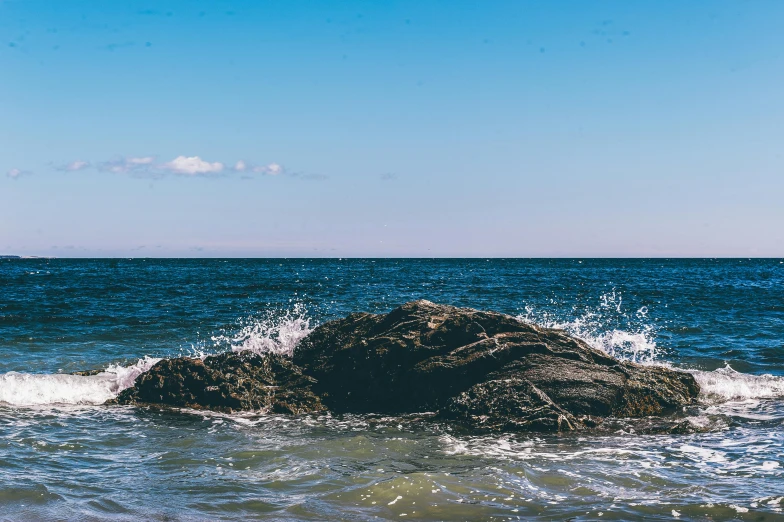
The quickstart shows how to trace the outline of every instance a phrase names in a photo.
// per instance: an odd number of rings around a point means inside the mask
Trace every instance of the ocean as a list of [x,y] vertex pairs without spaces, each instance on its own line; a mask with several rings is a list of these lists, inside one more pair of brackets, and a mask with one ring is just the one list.
[[[0,259],[0,519],[124,520],[213,520],[218,519],[329,520],[406,519],[429,520],[784,520],[784,259],[147,259]],[[693,372],[702,389],[700,404],[683,414],[701,433],[674,435],[643,435],[622,430],[612,434],[478,434],[414,417],[368,415],[286,417],[277,415],[216,413],[101,405],[161,358],[239,350],[291,352],[299,340],[320,323],[357,311],[386,312],[405,302],[421,298],[440,303],[504,312],[534,323],[561,328],[618,357],[646,364],[662,364]],[[99,370],[95,375],[71,375],[82,370]]]

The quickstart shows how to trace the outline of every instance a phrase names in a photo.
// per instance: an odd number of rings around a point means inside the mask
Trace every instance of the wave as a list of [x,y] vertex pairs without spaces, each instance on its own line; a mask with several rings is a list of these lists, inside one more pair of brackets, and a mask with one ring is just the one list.
[[[137,377],[148,370],[161,359],[146,357],[134,364],[126,367],[114,365],[95,375],[87,376],[64,374],[32,374],[13,372],[0,375],[0,402],[12,406],[81,405],[99,405],[115,397],[123,390],[132,386]],[[740,373],[728,366],[714,371],[690,370],[701,387],[701,397],[705,402],[716,403],[753,399],[762,399],[784,397],[784,378],[767,374],[759,375]],[[267,350],[268,344],[252,344],[257,350],[259,346]]]
[[[519,320],[544,327],[560,329],[583,340],[591,346],[619,359],[645,364],[652,364],[673,367],[670,362],[662,358],[663,352],[655,343],[655,328],[648,323],[648,310],[645,306],[633,311],[624,310],[622,295],[614,290],[600,296],[598,305],[580,310],[573,308],[572,318],[564,319],[560,313],[544,310],[538,310],[531,306],[525,306],[525,313],[517,316]],[[762,375],[746,374],[736,371],[728,365],[716,371],[689,370],[701,387],[701,399],[709,403],[784,397],[784,378],[768,374]]]
[[768,374],[756,375],[738,372],[727,365],[726,367],[711,371],[690,370],[701,387],[701,395],[709,401],[720,402],[753,399],[760,399],[784,397],[784,378]]
[[[23,407],[59,405],[99,405],[115,397],[123,390],[132,386],[137,377],[151,368],[160,358],[145,357],[131,366],[110,365],[103,372],[88,376],[65,374],[33,374],[14,372],[0,374],[0,404]],[[236,333],[223,334],[211,337],[216,352],[231,350],[235,352],[251,351],[258,354],[271,353],[291,356],[298,343],[314,329],[304,305],[298,303],[282,313],[273,310],[265,313],[260,317],[251,317],[244,320]],[[203,359],[214,350],[206,351],[194,349],[192,354]]]
[[15,406],[75,405],[99,405],[115,397],[123,390],[132,386],[137,377],[148,370],[161,359],[147,357],[130,366],[111,365],[98,374],[87,376],[64,374],[33,374],[10,372],[0,375],[0,403]]
[[[13,372],[0,375],[0,403],[15,406],[71,405],[99,405],[115,397],[123,390],[132,386],[137,377],[148,370],[161,359],[146,357],[129,366],[111,365],[102,372],[88,376],[61,374],[32,374]],[[653,328],[645,324],[647,310],[643,308],[635,311],[631,330],[617,328],[607,329],[607,324],[613,324],[616,314],[622,314],[620,294],[612,293],[601,296],[600,306],[571,320],[560,320],[545,312],[538,313],[526,306],[526,313],[517,317],[521,320],[542,326],[561,329],[584,340],[593,347],[619,358],[646,364],[672,365],[658,357],[660,353],[655,342]],[[235,332],[211,337],[215,351],[270,353],[291,356],[299,342],[315,328],[304,306],[298,303],[283,312],[273,310],[241,321],[239,329]],[[715,404],[730,401],[784,397],[784,377],[740,373],[728,366],[714,371],[689,370],[694,376],[701,388],[701,398],[706,402]],[[202,359],[209,355],[202,351],[195,354]]]

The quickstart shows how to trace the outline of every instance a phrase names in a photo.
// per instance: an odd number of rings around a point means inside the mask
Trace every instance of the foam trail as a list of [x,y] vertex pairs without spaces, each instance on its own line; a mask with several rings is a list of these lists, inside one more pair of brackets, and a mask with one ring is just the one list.
[[136,377],[149,369],[161,359],[146,357],[127,367],[112,365],[102,372],[91,376],[84,376],[64,374],[33,374],[10,372],[0,375],[0,403],[17,406],[74,405],[99,405],[116,396],[121,391],[133,385]]
[[709,372],[696,370],[691,371],[701,388],[701,395],[710,400],[728,401],[733,400],[758,399],[784,397],[784,378],[775,376],[769,374],[757,375],[741,373],[734,370],[729,366]]

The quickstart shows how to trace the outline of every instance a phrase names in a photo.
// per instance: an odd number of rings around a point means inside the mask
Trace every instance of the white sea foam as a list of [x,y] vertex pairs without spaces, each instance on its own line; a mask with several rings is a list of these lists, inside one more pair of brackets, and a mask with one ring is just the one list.
[[115,397],[122,390],[132,386],[136,377],[150,369],[160,359],[145,357],[133,365],[125,367],[117,365],[110,366],[102,372],[95,375],[87,376],[64,374],[33,374],[10,372],[0,375],[0,403],[16,406],[73,405],[97,405]]
[[724,401],[784,397],[784,378],[767,374],[759,375],[745,374],[734,370],[729,366],[711,372],[695,370],[691,371],[701,388],[701,393],[706,399]]

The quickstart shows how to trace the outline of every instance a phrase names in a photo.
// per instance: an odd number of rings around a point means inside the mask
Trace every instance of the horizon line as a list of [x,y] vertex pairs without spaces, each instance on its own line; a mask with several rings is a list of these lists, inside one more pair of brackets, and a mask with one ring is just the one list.
[[0,260],[116,260],[122,259],[129,260],[292,260],[427,260],[569,260],[784,260],[784,256],[491,256],[336,256],[332,257],[320,256],[219,256],[202,257],[190,256],[96,256],[47,256],[25,255],[0,255]]

